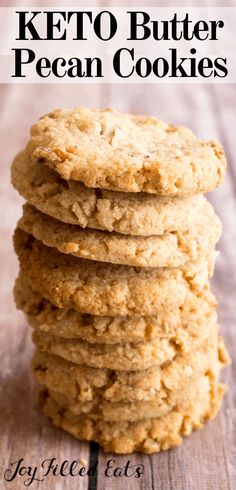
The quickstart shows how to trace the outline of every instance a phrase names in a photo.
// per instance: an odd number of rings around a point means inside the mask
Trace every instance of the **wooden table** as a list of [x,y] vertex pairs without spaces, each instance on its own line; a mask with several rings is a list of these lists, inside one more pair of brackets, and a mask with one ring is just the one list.
[[[0,290],[1,294],[0,329],[1,352],[0,365],[0,469],[0,489],[22,489],[25,476],[11,482],[4,481],[3,474],[10,464],[24,457],[25,466],[39,466],[44,459],[56,457],[58,462],[77,460],[92,466],[98,461],[98,476],[70,477],[49,477],[43,482],[35,481],[31,487],[35,489],[47,488],[51,490],[68,489],[113,489],[200,490],[236,489],[236,468],[235,383],[236,375],[234,362],[224,371],[223,378],[229,387],[221,412],[214,421],[208,424],[203,431],[194,432],[179,448],[149,457],[144,455],[118,456],[104,454],[96,444],[88,444],[77,441],[62,431],[55,429],[39,412],[34,402],[36,385],[29,368],[32,347],[29,328],[23,315],[15,309],[12,297],[12,289],[18,266],[13,250],[11,237],[16,222],[21,213],[22,200],[12,188],[9,182],[9,171],[12,157],[26,142],[29,126],[41,115],[56,107],[65,106],[114,107],[119,110],[138,112],[155,115],[164,120],[190,126],[201,137],[219,139],[224,145],[228,160],[228,171],[224,184],[209,196],[224,224],[223,235],[218,248],[220,252],[213,281],[213,288],[219,300],[219,315],[224,339],[233,360],[236,352],[236,296],[236,188],[235,137],[236,122],[235,113],[236,92],[234,85],[173,85],[169,86],[115,85],[68,87],[52,85],[46,86],[24,86],[11,85],[0,87],[0,103],[1,117],[0,212],[1,238],[0,269],[1,273]],[[104,477],[107,460],[115,458],[114,466],[124,467],[129,459],[132,465],[144,464],[144,474],[140,479],[123,477]]]

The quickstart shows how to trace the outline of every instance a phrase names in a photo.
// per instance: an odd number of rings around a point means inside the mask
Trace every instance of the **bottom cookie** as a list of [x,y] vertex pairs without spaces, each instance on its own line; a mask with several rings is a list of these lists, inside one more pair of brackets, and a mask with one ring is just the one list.
[[141,420],[133,422],[109,422],[102,419],[98,419],[94,420],[86,415],[75,415],[52,398],[46,390],[42,391],[40,398],[43,413],[50,418],[54,425],[65,430],[80,440],[95,441],[99,443],[105,452],[113,452],[119,454],[127,454],[136,451],[147,453],[149,454],[163,450],[167,450],[182,443],[183,437],[188,435],[195,429],[199,429],[203,427],[204,422],[215,417],[220,407],[225,388],[222,384],[215,385],[213,384],[209,390],[200,391],[196,389],[196,395],[182,407],[177,407],[163,417]]

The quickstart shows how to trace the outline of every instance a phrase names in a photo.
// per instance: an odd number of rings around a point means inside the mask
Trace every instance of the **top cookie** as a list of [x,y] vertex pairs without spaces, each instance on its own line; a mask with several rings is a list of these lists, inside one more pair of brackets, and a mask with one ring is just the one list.
[[44,163],[55,170],[65,179],[77,180],[84,183],[88,187],[130,192],[141,192],[154,193],[162,195],[184,195],[211,191],[223,181],[226,164],[224,153],[220,144],[215,141],[201,141],[187,128],[169,125],[153,117],[125,114],[109,110],[102,111],[87,109],[66,109],[54,111],[40,119],[31,129],[31,137],[26,148],[33,158]]

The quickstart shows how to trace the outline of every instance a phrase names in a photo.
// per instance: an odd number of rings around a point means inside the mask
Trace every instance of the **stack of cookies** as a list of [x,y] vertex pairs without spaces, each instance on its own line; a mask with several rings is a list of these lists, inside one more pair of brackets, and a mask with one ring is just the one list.
[[32,368],[42,387],[40,397],[43,412],[57,425],[80,439],[95,440],[107,451],[129,453],[135,450],[150,453],[165,450],[181,443],[183,437],[215,416],[220,406],[224,388],[219,382],[219,375],[228,358],[218,331],[215,299],[210,289],[209,279],[212,275],[216,256],[215,247],[221,232],[221,224],[212,207],[203,195],[222,183],[226,165],[223,151],[218,142],[198,140],[187,128],[170,126],[152,117],[122,114],[107,110],[74,109],[54,111],[40,120],[32,127],[31,136],[25,150],[16,156],[12,169],[12,184],[26,200],[14,239],[15,247],[20,263],[20,272],[15,287],[16,305],[26,314],[33,331],[33,340],[36,346]]

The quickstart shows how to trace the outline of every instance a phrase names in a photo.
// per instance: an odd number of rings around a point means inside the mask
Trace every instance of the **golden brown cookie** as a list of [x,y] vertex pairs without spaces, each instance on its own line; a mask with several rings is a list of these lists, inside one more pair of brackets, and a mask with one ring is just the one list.
[[93,401],[87,402],[75,402],[68,396],[66,392],[62,393],[53,389],[47,389],[50,396],[61,406],[66,409],[72,414],[78,416],[85,415],[89,416],[92,420],[102,419],[107,421],[120,422],[129,421],[133,422],[157,417],[162,417],[170,412],[174,408],[178,410],[184,409],[191,399],[195,399],[197,393],[206,392],[218,384],[219,378],[219,373],[211,373],[207,372],[201,376],[192,380],[182,388],[164,393],[160,392],[154,400],[141,401],[131,402],[127,401],[119,402],[111,402],[101,399],[98,395]]
[[193,222],[201,215],[213,209],[202,194],[185,197],[170,197],[149,195],[144,193],[125,193],[89,188],[77,181],[66,181],[45,165],[33,162],[24,150],[14,159],[12,167],[12,183],[21,195],[31,204],[44,213],[66,223],[77,225],[85,229],[85,227],[118,232],[125,234],[140,236],[160,235],[166,232],[185,230],[192,227]]
[[156,338],[164,338],[179,350],[190,350],[198,338],[204,339],[208,334],[207,325],[216,322],[216,301],[209,289],[201,291],[196,295],[189,293],[183,305],[174,310],[162,311],[155,317],[104,317],[85,314],[71,309],[59,309],[30,287],[23,273],[21,273],[16,282],[14,293],[17,307],[25,313],[31,326],[35,327],[41,331],[65,339],[80,339],[95,343],[113,344],[127,342],[149,341]]
[[87,415],[77,415],[73,414],[66,408],[60,405],[45,391],[41,394],[41,405],[44,414],[49,417],[55,426],[64,429],[78,439],[98,442],[106,452],[112,452],[120,454],[126,454],[138,451],[150,454],[171,448],[182,443],[182,437],[190,434],[193,429],[202,428],[207,419],[211,419],[215,417],[220,407],[225,389],[223,385],[217,384],[203,390],[196,389],[195,397],[189,400],[184,407],[174,408],[167,414],[161,417],[141,420],[133,422],[123,421],[108,421],[101,419],[93,419]]
[[120,234],[81,228],[75,225],[64,224],[40,212],[30,205],[26,204],[23,211],[23,216],[18,223],[19,228],[32,235],[47,246],[56,248],[60,252],[73,255],[81,258],[104,262],[142,267],[178,267],[190,260],[195,260],[199,257],[207,255],[215,246],[220,237],[221,231],[221,223],[210,206],[204,213],[199,215],[197,220],[193,223],[191,228],[184,231],[169,232],[159,236],[142,237],[134,236],[125,236]]
[[71,308],[86,313],[104,316],[109,315],[113,316],[148,315],[156,315],[162,309],[173,309],[184,303],[189,290],[193,292],[203,289],[208,282],[208,276],[212,274],[215,258],[213,251],[209,257],[186,263],[182,268],[150,268],[144,269],[85,260],[59,253],[54,249],[45,246],[28,234],[17,228],[14,239],[15,247],[22,270],[25,274],[31,287],[60,308]]
[[[221,339],[217,339],[217,332],[214,333],[200,346],[192,352],[178,355],[172,361],[146,369],[134,371],[103,369],[92,368],[83,364],[79,365],[65,360],[61,357],[50,354],[37,349],[33,359],[33,369],[38,381],[49,389],[67,395],[72,404],[83,402],[92,402],[99,397],[101,401],[118,402],[146,401],[166,398],[170,391],[176,391],[193,382],[193,380],[207,373],[218,373],[219,369],[228,363],[229,359]],[[47,350],[46,346],[42,344],[41,348]]]
[[37,162],[43,162],[55,170],[65,179],[71,179],[81,181],[88,187],[109,189],[130,192],[145,192],[165,195],[202,193],[212,190],[223,181],[226,164],[225,156],[221,145],[215,141],[204,141],[199,139],[187,128],[169,125],[153,117],[120,113],[110,110],[77,109],[57,109],[40,119],[31,129],[31,136],[27,146],[27,150]]
[[173,359],[177,354],[181,353],[190,352],[195,349],[210,336],[218,331],[214,314],[205,325],[203,336],[200,331],[194,336],[187,339],[183,339],[180,345],[176,342],[176,339],[170,339],[167,337],[158,337],[148,341],[143,341],[135,343],[131,342],[127,342],[112,344],[90,343],[81,339],[66,339],[43,332],[36,328],[34,329],[33,340],[38,348],[46,352],[57,355],[77,364],[84,364],[91,367],[112,369],[117,370],[134,370],[145,369],[154,365],[160,365]]

